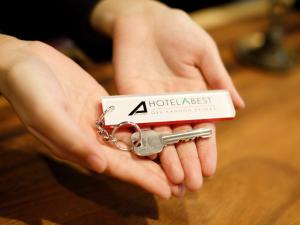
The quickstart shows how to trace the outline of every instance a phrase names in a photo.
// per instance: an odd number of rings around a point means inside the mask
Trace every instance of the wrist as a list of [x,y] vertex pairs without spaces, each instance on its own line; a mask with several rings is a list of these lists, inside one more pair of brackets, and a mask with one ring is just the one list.
[[143,19],[148,18],[155,14],[160,12],[162,10],[168,9],[168,7],[161,3],[156,1],[150,0],[103,0],[96,5],[92,13],[91,18],[91,23],[94,28],[99,31],[111,37],[113,36],[114,30],[116,26],[120,21],[125,20],[129,18],[134,18]]
[[9,95],[8,94],[7,86],[7,78],[13,69],[15,64],[19,61],[21,60],[22,55],[24,55],[24,51],[21,50],[26,48],[25,47],[27,42],[25,41],[20,40],[14,37],[2,34],[0,34],[0,87],[0,92],[5,96]]

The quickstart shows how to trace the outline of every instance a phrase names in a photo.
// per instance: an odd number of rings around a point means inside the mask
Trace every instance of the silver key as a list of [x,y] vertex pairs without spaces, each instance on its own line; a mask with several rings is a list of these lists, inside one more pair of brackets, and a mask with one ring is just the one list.
[[[194,140],[197,138],[206,138],[211,137],[212,133],[212,129],[208,128],[198,128],[200,129],[195,129],[187,131],[170,134],[161,134],[153,130],[142,130],[142,137],[140,145],[133,148],[134,153],[140,156],[149,156],[158,153],[160,153],[166,145],[174,144],[183,141],[185,142]],[[132,134],[131,139],[132,143],[138,142],[139,138],[139,134],[140,133],[136,132]]]

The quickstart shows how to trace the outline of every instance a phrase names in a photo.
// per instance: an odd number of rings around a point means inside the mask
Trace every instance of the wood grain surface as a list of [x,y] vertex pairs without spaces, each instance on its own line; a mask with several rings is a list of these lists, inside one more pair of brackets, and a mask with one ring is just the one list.
[[[208,30],[218,43],[222,57],[239,91],[246,101],[247,106],[245,110],[239,111],[235,120],[217,123],[218,147],[218,168],[215,176],[205,181],[202,189],[194,193],[189,193],[183,198],[173,198],[169,200],[162,200],[136,187],[107,176],[89,173],[45,157],[39,153],[43,146],[25,130],[14,112],[4,98],[0,97],[0,225],[19,225],[23,224],[36,225],[42,224],[79,225],[228,225],[238,224],[249,225],[300,225],[300,66],[298,62],[291,71],[284,73],[266,72],[238,62],[234,56],[234,47],[237,41],[258,31],[265,31],[267,24],[267,19],[260,17],[234,22]],[[290,15],[286,25],[285,45],[299,53],[300,45],[300,16],[298,12]],[[85,68],[94,75],[111,93],[115,93],[112,77],[111,64],[89,65]]]

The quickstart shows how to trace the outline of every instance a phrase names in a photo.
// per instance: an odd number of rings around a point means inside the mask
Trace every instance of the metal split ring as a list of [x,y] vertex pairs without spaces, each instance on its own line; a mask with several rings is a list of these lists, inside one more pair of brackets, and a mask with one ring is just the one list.
[[139,137],[138,141],[135,143],[133,143],[134,146],[138,146],[141,142],[142,138],[142,132],[140,128],[136,123],[127,121],[125,121],[120,123],[116,126],[114,128],[111,135],[113,137],[113,141],[112,141],[115,146],[120,150],[125,151],[130,151],[132,150],[132,146],[130,147],[123,147],[119,144],[119,140],[116,138],[115,137],[116,132],[122,127],[125,126],[130,126],[134,128],[138,133]]
[[[113,143],[119,150],[126,151],[131,151],[133,147],[134,146],[138,146],[141,142],[142,138],[142,132],[140,128],[137,123],[126,121],[122,122],[113,128],[113,130],[111,134],[105,129],[104,124],[104,118],[106,114],[115,109],[115,107],[114,106],[110,106],[105,110],[96,122],[96,127],[100,136],[106,141]],[[134,128],[138,133],[139,137],[137,142],[133,143],[133,146],[127,147],[124,147],[119,144],[120,141],[115,137],[116,132],[123,126],[130,126]]]

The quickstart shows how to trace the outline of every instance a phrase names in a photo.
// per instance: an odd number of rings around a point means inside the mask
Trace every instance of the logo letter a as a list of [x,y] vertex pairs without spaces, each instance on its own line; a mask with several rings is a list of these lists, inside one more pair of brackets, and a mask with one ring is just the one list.
[[[143,101],[139,103],[129,114],[129,116],[131,116],[137,113],[147,113],[147,109],[145,101]],[[143,109],[140,109],[141,108]]]

